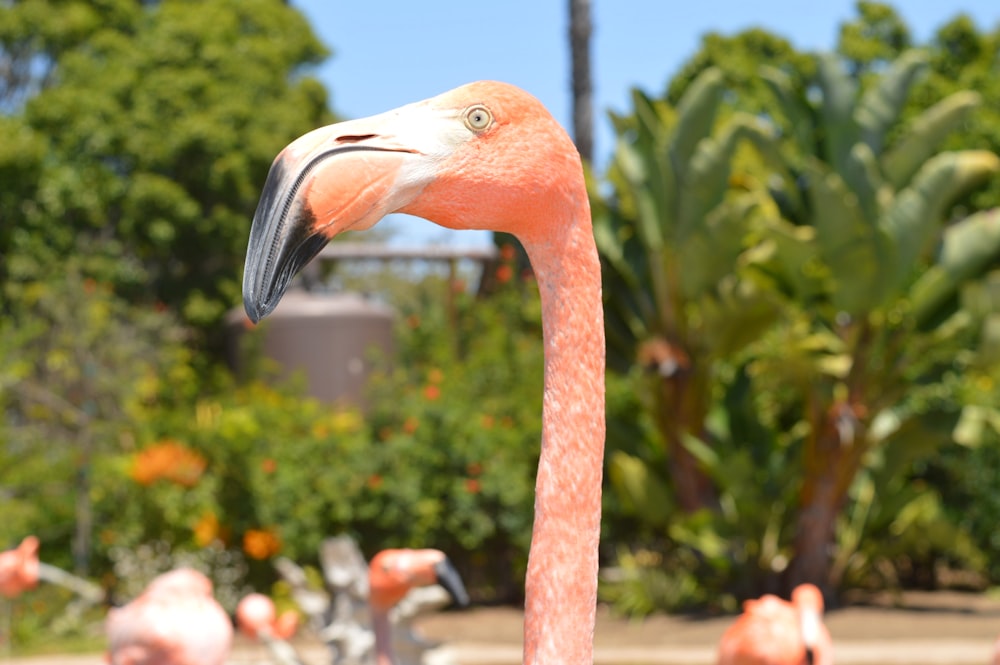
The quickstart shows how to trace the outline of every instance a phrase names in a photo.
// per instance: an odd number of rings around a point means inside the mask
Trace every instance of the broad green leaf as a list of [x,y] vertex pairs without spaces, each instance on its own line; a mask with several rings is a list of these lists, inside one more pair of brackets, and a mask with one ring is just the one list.
[[880,77],[877,82],[860,97],[854,117],[861,131],[861,139],[875,155],[881,153],[887,132],[897,122],[913,84],[918,75],[926,69],[927,59],[923,53],[913,50],[905,53],[894,61],[887,72]]
[[615,163],[620,169],[630,187],[630,192],[635,209],[637,230],[645,246],[652,251],[657,251],[663,246],[663,236],[661,232],[660,213],[652,192],[648,186],[648,172],[646,165],[650,161],[643,159],[638,149],[627,141],[619,139],[615,155]]
[[751,215],[756,208],[757,202],[753,196],[746,195],[724,201],[711,210],[687,238],[682,251],[677,254],[680,271],[680,287],[685,298],[695,299],[715,287],[724,276],[733,273],[747,235]]
[[830,271],[831,302],[837,310],[857,315],[869,310],[881,301],[883,248],[884,244],[877,228],[865,218],[855,196],[847,188],[839,176],[814,164],[809,168],[809,192],[820,258]]
[[781,304],[771,291],[760,289],[748,280],[724,279],[715,294],[706,294],[698,300],[702,333],[701,343],[717,358],[731,357],[756,340],[778,320],[782,311]]
[[[959,194],[978,184],[1000,168],[1000,160],[992,153],[985,151],[963,151],[939,154],[925,163],[914,179],[912,185],[899,193],[887,211],[882,224],[897,254],[894,272],[889,274],[889,292],[894,293],[906,283],[918,259],[927,249],[940,227],[947,205]],[[945,244],[945,252],[956,251],[965,244],[957,244],[965,235],[953,236],[952,244]],[[949,262],[945,254],[941,260]]]
[[887,199],[891,199],[891,193],[886,190],[878,166],[876,158],[872,150],[866,143],[858,142],[851,148],[842,176],[845,182],[857,198],[865,219],[872,223],[878,219],[883,203],[888,203]]
[[673,130],[668,152],[669,163],[680,182],[686,182],[687,167],[699,142],[710,135],[724,90],[724,83],[721,71],[713,67],[705,70],[692,83],[680,101],[677,108],[677,122]]
[[813,113],[808,103],[800,92],[794,89],[787,75],[778,68],[765,65],[760,70],[761,77],[766,82],[779,103],[787,121],[790,132],[802,154],[810,154],[815,150],[814,135],[815,131]]
[[931,317],[944,302],[954,296],[961,283],[982,273],[1000,253],[1000,209],[975,214],[951,226],[944,232],[941,251],[937,263],[922,274],[912,288],[910,297],[917,320],[921,322]]
[[668,524],[673,513],[673,500],[665,482],[650,470],[644,461],[619,450],[611,453],[608,465],[608,473],[611,486],[615,489],[625,507],[636,515],[641,516],[644,522],[653,526],[663,526]]
[[833,54],[821,54],[818,58],[817,76],[822,93],[821,113],[824,133],[823,138],[825,157],[837,173],[842,173],[851,149],[858,138],[858,129],[853,117],[856,93],[856,86]]
[[676,240],[683,245],[689,234],[694,233],[704,224],[707,213],[721,202],[728,188],[733,156],[742,141],[753,137],[754,143],[763,144],[772,139],[769,129],[763,122],[746,114],[735,114],[715,136],[706,138],[699,143],[686,172],[686,185],[677,210]]
[[768,225],[764,230],[764,242],[745,253],[744,258],[750,266],[777,281],[780,290],[799,302],[811,303],[824,292],[828,274],[819,261],[816,243],[816,228],[808,226],[794,226],[781,221]]
[[981,98],[978,93],[971,91],[961,91],[951,95],[928,109],[915,119],[908,130],[893,147],[882,154],[881,161],[883,172],[890,185],[898,189],[905,185],[925,162],[929,158],[938,150],[945,138],[962,125],[972,110],[980,104]]

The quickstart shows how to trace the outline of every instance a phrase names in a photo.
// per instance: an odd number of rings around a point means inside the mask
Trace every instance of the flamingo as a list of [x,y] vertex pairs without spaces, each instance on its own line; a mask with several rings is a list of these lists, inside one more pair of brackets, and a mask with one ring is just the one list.
[[269,172],[251,228],[243,285],[244,307],[254,323],[274,309],[295,273],[341,231],[367,229],[391,211],[413,214],[449,228],[503,231],[517,236],[528,254],[540,290],[545,354],[542,439],[536,482],[535,517],[526,578],[523,662],[582,663],[593,661],[604,439],[604,384],[605,352],[600,271],[580,157],[567,134],[536,98],[512,85],[482,80],[379,115],[318,128],[295,140],[278,154]]
[[104,659],[111,665],[223,665],[229,655],[233,634],[233,628],[228,616],[212,595],[212,583],[205,575],[192,569],[180,568],[161,575],[154,579],[136,599],[123,607],[110,610],[106,624],[110,648]]
[[394,665],[390,611],[412,588],[440,584],[460,606],[467,605],[469,600],[460,577],[444,553],[434,549],[386,549],[375,555],[369,565],[369,602],[375,639],[375,649],[376,665]]
[[811,584],[802,584],[793,590],[791,603],[770,594],[744,602],[744,613],[724,634],[720,642],[718,665],[832,665],[832,641],[828,631],[822,622],[823,598],[818,588]]
[[38,585],[40,564],[39,559],[39,550],[40,544],[38,538],[34,536],[26,536],[18,547],[0,553],[0,595],[9,598],[14,598],[26,591]]
[[297,630],[298,616],[292,609],[277,615],[274,603],[269,597],[258,593],[253,593],[246,596],[238,603],[236,611],[237,625],[241,632],[252,638],[262,641],[277,661],[283,665],[302,665],[303,662],[293,647],[287,642]]

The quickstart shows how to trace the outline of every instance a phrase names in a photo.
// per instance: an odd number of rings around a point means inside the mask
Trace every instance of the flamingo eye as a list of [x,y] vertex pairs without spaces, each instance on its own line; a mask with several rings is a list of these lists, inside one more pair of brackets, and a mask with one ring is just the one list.
[[464,118],[465,125],[474,132],[481,132],[488,128],[493,122],[493,117],[489,109],[481,105],[476,105],[465,110]]

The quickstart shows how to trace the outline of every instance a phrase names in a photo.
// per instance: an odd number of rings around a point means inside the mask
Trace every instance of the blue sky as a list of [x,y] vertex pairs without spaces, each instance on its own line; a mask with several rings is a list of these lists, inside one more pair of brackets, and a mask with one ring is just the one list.
[[[434,95],[472,80],[493,79],[514,83],[536,95],[567,128],[571,122],[570,72],[567,34],[568,0],[505,0],[501,2],[460,2],[440,0],[292,0],[310,20],[316,33],[334,53],[315,73],[330,90],[332,108],[344,117],[366,116]],[[696,0],[678,3],[665,0],[591,0],[593,21],[592,60],[595,95],[595,156],[598,164],[604,163],[611,149],[612,133],[605,114],[608,109],[627,110],[630,88],[637,86],[654,93],[660,92],[682,64],[696,52],[706,32],[731,33],[758,26],[786,37],[800,50],[824,50],[834,48],[840,23],[855,17],[854,0],[829,0],[815,3],[798,0]],[[893,3],[919,43],[929,37],[943,23],[961,12],[969,14],[983,31],[1000,25],[1000,0],[913,0]],[[448,231],[413,218],[396,217],[388,223],[397,232],[394,242],[439,242],[454,245],[480,244],[489,240],[487,234]]]

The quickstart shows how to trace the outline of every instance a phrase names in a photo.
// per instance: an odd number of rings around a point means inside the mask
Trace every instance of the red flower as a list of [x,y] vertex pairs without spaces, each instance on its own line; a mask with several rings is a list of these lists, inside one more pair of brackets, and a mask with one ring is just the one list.
[[197,482],[207,466],[207,461],[200,454],[178,442],[168,439],[146,448],[138,453],[134,460],[130,474],[137,483],[148,486],[161,479],[192,488]]
[[435,385],[429,385],[424,388],[424,397],[429,401],[435,401],[440,398],[441,392],[440,388]]
[[281,542],[278,536],[272,529],[257,530],[251,529],[245,532],[243,538],[243,549],[246,554],[254,559],[261,560],[269,558],[277,554],[281,551]]
[[498,282],[502,284],[509,282],[513,276],[513,268],[509,265],[505,264],[498,267],[496,273],[496,277]]
[[481,486],[480,481],[474,478],[467,478],[464,483],[465,489],[468,493],[473,494],[478,494],[481,490]]

